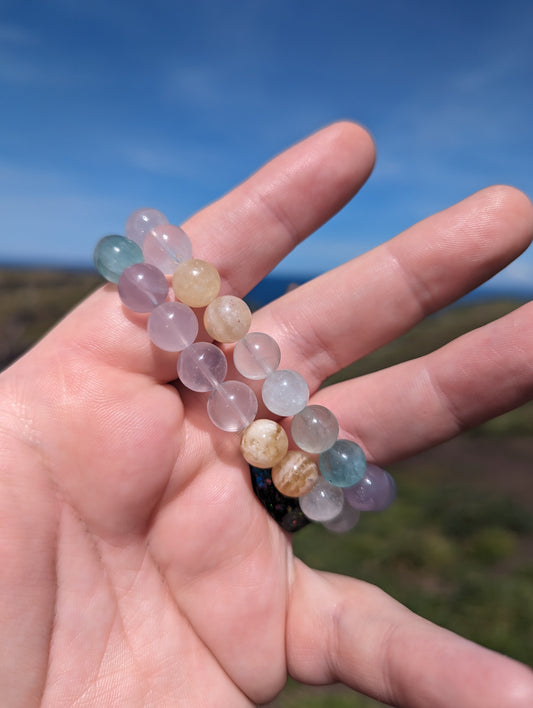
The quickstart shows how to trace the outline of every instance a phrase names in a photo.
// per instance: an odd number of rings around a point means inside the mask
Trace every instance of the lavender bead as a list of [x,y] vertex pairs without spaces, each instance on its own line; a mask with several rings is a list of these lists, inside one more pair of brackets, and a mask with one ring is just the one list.
[[282,416],[287,416],[294,415],[303,409],[307,404],[309,397],[309,389],[306,381],[300,374],[292,370],[276,370],[267,377],[263,385],[262,392],[262,396],[264,404],[272,413]]
[[183,384],[193,391],[202,392],[212,391],[223,381],[227,373],[227,360],[222,351],[216,345],[206,342],[197,342],[184,349],[180,355],[177,365],[177,373]]
[[276,341],[267,334],[259,332],[252,332],[245,335],[236,345],[234,349],[233,356],[234,364],[239,373],[247,378],[255,380],[264,379],[279,366],[281,355],[279,347]]
[[167,298],[169,287],[164,274],[154,266],[146,263],[140,263],[127,267],[120,277],[118,284],[118,293],[123,303],[131,310],[142,313],[150,312]]
[[173,352],[181,351],[193,343],[198,333],[198,321],[196,315],[188,306],[178,302],[165,302],[154,309],[150,315],[147,325],[148,334],[153,343],[162,350]]
[[168,220],[164,214],[157,210],[152,208],[142,208],[133,212],[126,221],[125,232],[126,237],[136,242],[142,248],[146,235],[155,227],[160,224],[167,224]]
[[365,474],[361,480],[353,486],[345,488],[344,492],[347,502],[353,507],[362,511],[378,511],[386,509],[394,500],[396,496],[396,486],[394,481],[388,472],[373,464],[367,463]]
[[208,414],[212,422],[219,428],[225,431],[232,432],[240,431],[250,425],[256,416],[258,405],[257,399],[254,393],[248,385],[238,381],[226,381],[215,389],[209,397],[207,407]]
[[142,249],[145,261],[154,265],[160,269],[164,274],[173,274],[179,263],[192,259],[192,244],[188,236],[182,229],[177,226],[169,224],[159,224],[150,230],[145,237]]

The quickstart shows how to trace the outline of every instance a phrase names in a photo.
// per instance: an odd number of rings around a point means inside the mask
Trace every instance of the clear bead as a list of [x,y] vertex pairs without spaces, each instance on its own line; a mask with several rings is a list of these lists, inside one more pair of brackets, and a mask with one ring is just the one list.
[[359,482],[354,485],[344,489],[344,493],[348,503],[356,509],[364,511],[380,511],[386,509],[394,500],[396,496],[396,486],[394,481],[390,474],[381,468],[371,463],[367,463],[365,472],[363,477]]
[[243,432],[241,440],[240,448],[244,458],[249,464],[262,469],[270,469],[279,462],[287,454],[288,448],[288,438],[286,432],[279,424],[272,420],[268,419],[259,419],[252,422]]
[[266,378],[269,374],[276,370],[279,365],[281,356],[280,350],[276,341],[267,334],[259,332],[247,333],[236,345],[233,354],[233,358],[234,364],[239,373],[249,379],[258,380]]
[[212,391],[223,381],[227,373],[227,361],[223,352],[216,345],[206,342],[196,342],[182,351],[178,359],[177,370],[178,375],[183,384],[193,391],[202,392]]
[[338,516],[331,520],[323,523],[324,527],[333,532],[338,533],[344,533],[350,530],[356,526],[360,518],[360,512],[352,507],[346,500],[341,512]]
[[167,224],[168,220],[162,212],[152,208],[142,208],[133,212],[126,221],[125,232],[126,237],[134,241],[142,248],[145,238],[149,231],[160,224]]
[[246,335],[250,327],[252,318],[251,312],[247,304],[240,298],[230,295],[226,295],[214,299],[207,307],[204,313],[204,326],[209,335],[216,341],[224,343],[231,343],[239,340]]
[[330,448],[336,441],[339,431],[339,425],[337,419],[329,409],[323,406],[317,405],[309,405],[295,415],[291,423],[291,435],[296,445],[301,449],[310,453],[320,453]]
[[284,495],[290,497],[299,497],[305,494],[311,490],[319,477],[319,471],[315,462],[301,451],[291,450],[286,455],[279,463],[272,468],[271,475],[274,486]]
[[173,288],[177,298],[181,301],[190,306],[195,308],[204,307],[210,303],[219,293],[221,284],[220,276],[216,268],[209,262],[199,259],[192,259],[180,264],[174,272],[172,282]]
[[198,333],[198,321],[196,315],[187,305],[177,302],[165,302],[154,309],[150,315],[147,325],[148,334],[152,342],[160,349],[171,352],[177,352],[181,351],[193,343]]
[[266,379],[263,385],[262,392],[262,396],[264,404],[272,413],[282,416],[289,416],[294,415],[303,409],[307,404],[309,397],[309,389],[306,381],[300,374],[292,370],[285,369],[272,372]]
[[94,263],[97,270],[104,278],[110,282],[117,284],[123,271],[128,267],[138,263],[143,262],[143,254],[139,245],[129,239],[119,235],[108,235],[99,240],[95,248],[94,255]]
[[144,255],[145,262],[151,263],[160,269],[164,274],[173,274],[179,264],[192,259],[192,244],[188,236],[182,229],[177,226],[169,224],[159,224],[150,230],[145,237],[142,250]]
[[215,426],[227,432],[235,432],[243,430],[253,421],[257,412],[258,405],[256,396],[248,385],[238,381],[226,381],[213,390],[209,397],[207,405],[208,415]]
[[150,312],[163,302],[168,297],[168,284],[164,274],[151,264],[139,263],[128,267],[123,272],[118,281],[118,293],[125,306],[136,312],[145,313]]
[[341,488],[331,485],[321,477],[319,477],[312,489],[306,494],[299,498],[300,508],[307,518],[316,521],[324,522],[332,520],[341,513],[344,503],[344,495]]
[[334,445],[324,452],[320,454],[319,461],[319,467],[322,474],[325,479],[332,484],[339,487],[349,487],[360,481],[363,477],[366,467],[366,459],[361,447],[354,442],[349,440],[340,439],[336,441]]

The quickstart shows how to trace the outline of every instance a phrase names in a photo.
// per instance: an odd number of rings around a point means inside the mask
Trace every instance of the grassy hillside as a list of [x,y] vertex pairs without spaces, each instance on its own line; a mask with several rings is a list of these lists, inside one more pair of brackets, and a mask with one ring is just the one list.
[[[386,513],[364,516],[352,533],[337,537],[316,524],[308,527],[295,536],[295,553],[315,567],[359,577],[385,589],[415,611],[440,624],[532,665],[533,659],[533,402],[442,445],[390,468],[398,483],[398,501]],[[100,281],[97,276],[85,273],[0,270],[0,369],[18,356]],[[507,313],[519,304],[515,301],[501,301],[451,308],[435,315],[392,344],[367,357],[339,374],[334,380],[366,373],[430,351],[459,335]],[[363,708],[379,705],[340,687],[308,688],[291,681],[272,705],[277,707],[338,708],[353,706]]]

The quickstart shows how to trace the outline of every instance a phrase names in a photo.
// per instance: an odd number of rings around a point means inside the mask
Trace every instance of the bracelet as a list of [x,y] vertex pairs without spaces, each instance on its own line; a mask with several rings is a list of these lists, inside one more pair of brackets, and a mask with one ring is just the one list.
[[[207,413],[213,424],[221,430],[240,433],[240,450],[250,469],[254,492],[270,515],[287,531],[295,531],[312,521],[320,522],[331,531],[344,532],[357,525],[361,511],[377,511],[387,508],[396,497],[396,485],[387,471],[367,462],[361,447],[351,440],[338,438],[339,424],[333,413],[325,406],[309,404],[309,388],[304,378],[292,369],[279,369],[281,354],[277,342],[264,332],[249,332],[253,315],[245,301],[232,295],[219,295],[221,280],[217,269],[210,263],[193,257],[192,242],[180,227],[171,224],[159,210],[145,208],[133,212],[126,222],[125,236],[109,235],[99,240],[94,253],[94,263],[99,273],[109,282],[117,284],[119,297],[127,308],[138,313],[149,313],[146,329],[153,344],[164,351],[178,353],[177,374],[181,383],[193,391],[208,392]],[[202,308],[204,328],[214,342],[225,344],[234,343],[233,364],[241,376],[248,380],[263,381],[261,395],[265,407],[278,418],[292,417],[290,432],[296,449],[289,449],[289,436],[276,420],[257,418],[258,400],[252,388],[243,381],[226,380],[228,365],[225,354],[218,344],[196,340],[199,328],[198,317],[193,309]],[[168,274],[172,276],[172,287],[176,300],[169,300]]]

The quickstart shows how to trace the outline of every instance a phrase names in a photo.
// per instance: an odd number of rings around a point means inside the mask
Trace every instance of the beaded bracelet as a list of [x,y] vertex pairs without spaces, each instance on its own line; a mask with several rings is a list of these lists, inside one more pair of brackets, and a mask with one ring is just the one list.
[[[294,370],[279,368],[281,356],[277,341],[263,332],[249,332],[253,315],[245,301],[232,295],[218,296],[222,280],[213,264],[193,257],[191,240],[180,227],[171,224],[159,210],[145,208],[135,211],[126,221],[125,236],[113,235],[103,237],[95,247],[94,260],[98,272],[110,282],[118,284],[119,296],[126,307],[138,313],[149,313],[147,329],[151,342],[162,350],[178,353],[177,372],[179,380],[192,391],[208,392],[207,413],[213,424],[221,430],[241,433],[240,450],[250,468],[254,491],[266,509],[285,530],[294,531],[312,521],[319,521],[330,530],[342,533],[356,526],[361,511],[379,511],[389,506],[397,495],[394,480],[386,471],[366,461],[363,451],[355,442],[338,438],[339,424],[332,412],[321,405],[308,405],[309,389],[305,379]],[[234,343],[233,362],[236,369],[244,378],[262,381],[262,399],[265,407],[278,418],[292,417],[290,428],[292,440],[299,450],[289,449],[289,439],[283,427],[276,420],[256,419],[258,400],[252,388],[242,381],[226,380],[228,365],[224,351],[212,342],[196,341],[199,327],[197,316],[192,308],[204,308],[203,321],[207,333],[216,343]],[[172,275],[172,287],[177,299],[170,302],[167,275]]]

